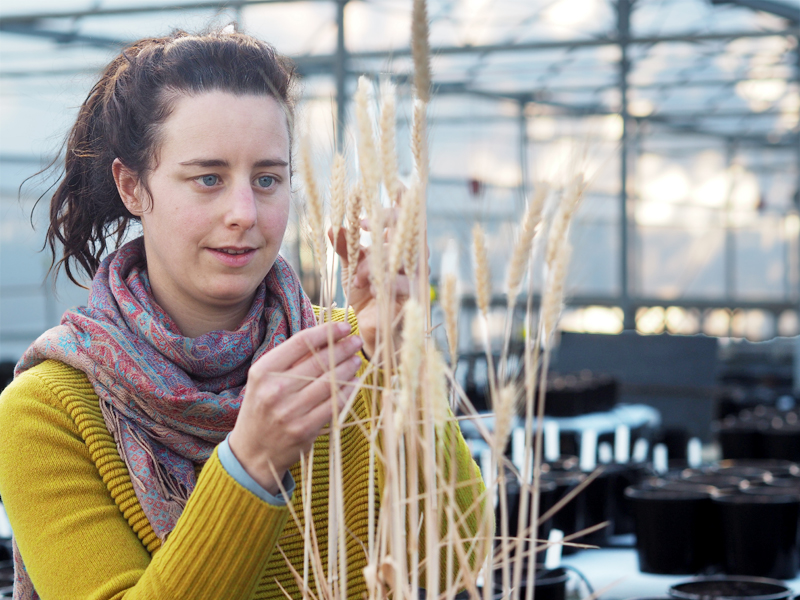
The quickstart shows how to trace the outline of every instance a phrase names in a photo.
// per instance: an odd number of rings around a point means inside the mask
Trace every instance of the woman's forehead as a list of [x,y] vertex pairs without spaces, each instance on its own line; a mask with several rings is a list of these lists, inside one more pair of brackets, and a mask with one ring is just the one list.
[[221,91],[212,91],[199,94],[181,95],[175,99],[171,113],[163,125],[161,145],[161,157],[212,152],[231,154],[268,154],[264,158],[284,157],[288,162],[290,147],[289,128],[286,113],[275,98],[265,95],[237,95]]

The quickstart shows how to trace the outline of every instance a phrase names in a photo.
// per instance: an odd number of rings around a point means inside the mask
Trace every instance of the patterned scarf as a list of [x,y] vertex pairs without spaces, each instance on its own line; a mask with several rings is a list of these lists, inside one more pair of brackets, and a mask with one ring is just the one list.
[[[105,422],[130,473],[137,498],[157,536],[164,541],[173,528],[196,484],[195,465],[202,465],[234,426],[242,400],[248,369],[254,361],[292,335],[315,324],[312,306],[290,265],[279,256],[259,288],[249,312],[236,331],[214,331],[193,339],[184,337],[173,320],[154,302],[146,269],[143,239],[138,237],[104,259],[93,280],[87,306],[65,312],[60,325],[42,334],[25,353],[16,368],[16,375],[47,359],[57,360],[85,372],[99,398]],[[16,589],[25,587],[22,581],[16,581],[14,598],[36,598],[30,595],[18,596]]]

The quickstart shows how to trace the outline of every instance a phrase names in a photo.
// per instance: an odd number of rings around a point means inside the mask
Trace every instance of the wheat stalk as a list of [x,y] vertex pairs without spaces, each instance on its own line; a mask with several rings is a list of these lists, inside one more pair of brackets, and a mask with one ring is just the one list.
[[403,322],[402,342],[400,349],[400,392],[395,414],[395,425],[399,435],[403,433],[406,424],[406,417],[415,410],[416,399],[420,386],[420,368],[423,362],[423,342],[424,338],[423,323],[423,310],[419,303],[413,298],[409,298],[406,302],[403,311],[404,315]]

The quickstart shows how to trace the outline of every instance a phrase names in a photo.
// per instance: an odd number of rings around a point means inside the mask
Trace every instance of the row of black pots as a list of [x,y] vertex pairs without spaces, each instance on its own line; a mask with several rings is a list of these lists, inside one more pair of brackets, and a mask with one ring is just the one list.
[[792,589],[785,585],[780,581],[766,578],[733,576],[712,576],[710,577],[701,577],[671,586],[668,593],[670,598],[682,600],[790,600],[794,596]]
[[[565,568],[547,569],[538,564],[534,577],[534,597],[540,600],[566,600],[567,586],[569,575]],[[492,600],[499,600],[510,597],[508,590],[504,590],[502,580],[502,571],[498,568],[494,574]],[[527,572],[527,561],[522,566],[523,572],[519,587],[519,598],[525,598],[527,591],[527,582],[525,576]],[[462,591],[455,596],[455,600],[467,600],[473,597],[466,591]],[[419,588],[419,600],[427,599],[427,591]],[[483,599],[482,588],[478,587],[476,598]],[[510,573],[513,579],[513,567]],[[512,561],[512,567],[517,566]]]
[[[640,598],[636,600],[790,600],[794,597],[793,590],[780,581],[766,578],[735,576],[712,576],[697,578],[671,586],[665,598]],[[541,566],[537,568],[535,579],[535,597],[541,600],[565,600],[567,590],[568,572],[562,568],[547,570]],[[493,600],[499,600],[509,595],[495,579]],[[469,600],[474,597],[465,590],[455,596],[455,600]],[[520,598],[524,598],[527,590],[524,580],[520,588]],[[424,589],[420,589],[418,597],[423,600],[428,596]],[[478,588],[478,599],[482,598],[482,590]]]
[[737,416],[730,415],[715,425],[716,432],[721,445],[723,457],[727,459],[779,459],[793,461],[800,461],[800,420],[795,412],[780,413],[773,411],[760,415],[746,410]]
[[[569,501],[556,511],[553,516],[540,523],[537,532],[537,539],[546,540],[553,528],[559,529],[567,536],[604,523],[608,525],[574,540],[578,544],[606,545],[612,535],[634,533],[633,509],[624,494],[626,488],[653,474],[648,465],[631,463],[626,465],[612,464],[604,465],[594,479]],[[544,515],[585,481],[589,475],[578,470],[578,460],[574,457],[567,457],[557,462],[543,465],[539,490],[539,516]],[[501,503],[497,511],[497,533],[501,533],[504,519],[512,537],[517,535],[519,523],[521,485],[518,479],[509,472],[506,482],[507,517]],[[577,547],[568,545],[563,548],[564,554],[576,551]],[[528,503],[528,516],[531,510],[532,497]],[[525,526],[531,527],[530,515]]]
[[730,574],[751,575],[787,579],[795,577],[800,566],[800,549],[798,545],[798,525],[800,521],[800,485],[790,479],[775,479],[772,484],[752,484],[745,479],[724,475],[694,474],[682,479],[649,480],[626,489],[626,495],[634,505],[640,571],[664,574],[686,574],[719,571]]
[[709,577],[701,577],[672,586],[669,590],[669,596],[631,599],[634,600],[779,600],[791,600],[793,596],[793,591],[779,581],[765,578],[726,576],[713,576]]

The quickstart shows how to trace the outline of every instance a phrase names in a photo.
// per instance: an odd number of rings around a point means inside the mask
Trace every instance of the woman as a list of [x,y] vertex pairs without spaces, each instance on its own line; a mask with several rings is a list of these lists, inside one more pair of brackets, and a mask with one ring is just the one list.
[[[66,147],[66,173],[52,200],[48,245],[74,282],[76,267],[93,277],[88,306],[66,312],[60,326],[42,335],[19,361],[16,378],[0,399],[0,491],[15,534],[16,598],[207,598],[243,599],[300,596],[289,562],[302,575],[304,528],[298,460],[315,443],[311,514],[323,561],[327,546],[327,436],[318,437],[332,414],[332,400],[343,407],[375,339],[376,322],[314,324],[313,308],[290,267],[278,254],[289,215],[291,172],[292,70],[268,45],[243,34],[220,32],[195,37],[179,32],[169,37],[137,41],[111,62],[81,108]],[[360,598],[366,588],[363,578],[369,448],[362,428],[343,429],[349,595]],[[374,314],[364,262],[351,300],[357,316]],[[144,234],[102,259],[110,233],[121,239],[130,222],[140,222]],[[473,479],[473,466],[460,433],[451,430],[457,451],[458,479]],[[351,418],[369,420],[370,400],[360,391]],[[330,369],[339,385],[332,399]],[[465,511],[474,496],[463,494]],[[475,531],[474,515],[464,521]]]

